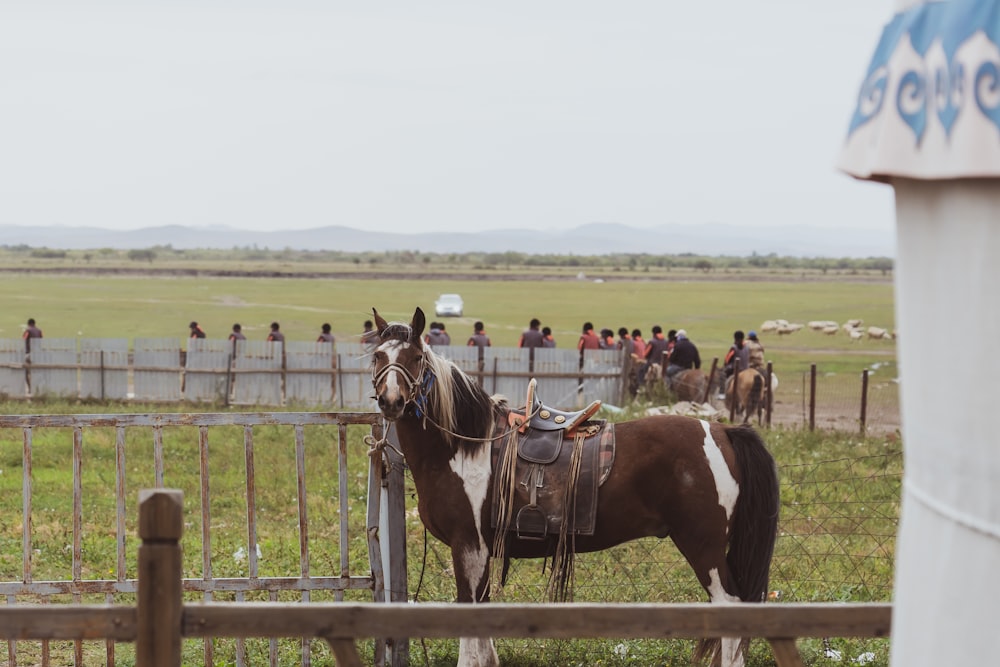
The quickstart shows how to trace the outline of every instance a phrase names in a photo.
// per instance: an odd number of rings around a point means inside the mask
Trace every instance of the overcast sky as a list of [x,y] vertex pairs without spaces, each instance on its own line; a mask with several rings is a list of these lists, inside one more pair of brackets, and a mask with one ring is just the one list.
[[303,229],[334,224],[391,231],[451,231],[515,227],[566,228],[593,222],[615,222],[642,228],[667,223],[794,224],[892,229],[894,214],[891,187],[855,181],[834,169],[863,73],[893,6],[888,0],[647,1],[341,2],[331,0],[62,2],[6,0],[0,5],[0,224],[91,226],[128,229],[167,224],[224,225],[257,230]]

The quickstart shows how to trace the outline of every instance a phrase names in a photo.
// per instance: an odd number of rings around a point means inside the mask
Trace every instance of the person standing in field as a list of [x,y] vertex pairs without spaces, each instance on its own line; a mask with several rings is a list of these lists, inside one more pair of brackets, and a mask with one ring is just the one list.
[[[37,327],[36,322],[33,318],[29,318],[24,332],[22,336],[25,342],[25,348],[26,352],[25,361],[26,366],[30,365],[31,361],[30,355],[31,349],[31,340],[34,338],[42,339],[43,335],[41,328]],[[25,367],[25,380],[28,393],[30,394],[31,390],[31,373],[30,368]]]
[[543,333],[539,330],[540,322],[537,318],[532,318],[529,324],[529,328],[522,333],[518,345],[519,348],[534,348],[543,347]]
[[601,348],[601,340],[594,331],[593,323],[589,322],[585,322],[582,328],[582,333],[578,341],[577,349],[582,352],[587,349],[596,350]]
[[640,368],[638,380],[640,385],[645,383],[645,379],[650,367],[654,364],[660,365],[662,373],[663,364],[665,364],[664,355],[667,349],[667,339],[663,336],[662,327],[659,325],[654,325],[652,329],[652,337],[644,347],[644,362]]
[[618,344],[614,336],[614,332],[610,329],[606,328],[601,330],[599,338],[600,338],[600,349],[609,350],[619,349]]
[[37,326],[34,318],[29,318],[25,329],[22,336],[25,341],[26,352],[30,354],[31,348],[31,339],[36,338],[43,338],[43,331]]
[[330,323],[324,323],[321,327],[321,332],[317,338],[317,342],[324,342],[335,343],[335,336],[331,333],[332,327]]
[[628,329],[625,327],[620,327],[618,330],[618,337],[617,346],[619,350],[622,350],[630,354],[634,351],[634,345]]
[[643,359],[645,355],[646,342],[643,338],[640,330],[636,328],[631,332],[632,350],[632,354],[638,359]]
[[542,348],[555,348],[556,344],[550,327],[546,326],[541,329],[542,337],[543,337],[542,344]]
[[235,323],[232,327],[232,331],[227,339],[234,342],[238,340],[246,340],[246,338],[242,331],[241,325],[239,323]]
[[480,320],[474,323],[474,332],[467,342],[467,346],[477,346],[481,348],[491,346],[491,341],[489,337],[485,332],[484,325]]
[[272,322],[270,326],[270,331],[266,339],[269,342],[281,342],[283,343],[285,339],[284,334],[280,330],[280,326],[278,322]]
[[432,321],[427,332],[424,337],[424,342],[431,347],[448,345],[445,341],[445,335],[442,324],[436,321]]
[[189,325],[190,333],[189,338],[197,338],[202,339],[206,337],[206,333],[199,325],[196,321],[192,321]]

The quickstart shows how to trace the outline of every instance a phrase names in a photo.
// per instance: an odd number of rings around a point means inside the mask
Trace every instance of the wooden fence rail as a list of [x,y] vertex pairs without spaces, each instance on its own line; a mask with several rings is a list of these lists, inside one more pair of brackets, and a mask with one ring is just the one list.
[[181,646],[183,638],[232,637],[320,637],[329,643],[339,665],[353,667],[363,664],[354,642],[359,638],[418,636],[432,638],[471,636],[550,638],[674,638],[763,637],[770,643],[778,667],[791,667],[803,665],[794,640],[800,637],[884,637],[890,634],[892,610],[889,604],[646,604],[508,604],[466,605],[435,603],[412,604],[286,603],[183,603],[180,562],[183,525],[182,496],[180,490],[162,489],[140,492],[139,527],[141,542],[137,606],[118,605],[16,606],[0,608],[0,639],[107,639],[136,643],[136,664],[142,667],[178,667],[181,663]]

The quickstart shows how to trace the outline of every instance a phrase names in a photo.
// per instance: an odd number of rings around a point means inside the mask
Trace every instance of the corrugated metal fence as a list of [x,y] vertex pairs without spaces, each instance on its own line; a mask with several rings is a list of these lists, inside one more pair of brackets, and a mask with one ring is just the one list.
[[[218,404],[278,406],[286,405],[331,406],[342,409],[372,409],[370,359],[360,343],[234,341],[211,339],[188,339],[186,352],[179,338],[135,338],[131,353],[127,339],[33,339],[29,356],[21,339],[0,339],[0,394],[10,398],[42,397],[147,402],[208,402]],[[548,405],[561,409],[576,409],[596,400],[621,406],[625,389],[623,377],[630,360],[627,354],[614,350],[586,350],[582,357],[576,349],[536,349],[450,346],[435,348],[435,352],[450,359],[478,380],[489,393],[507,395],[514,404],[524,394],[529,377],[538,379],[538,393]]]

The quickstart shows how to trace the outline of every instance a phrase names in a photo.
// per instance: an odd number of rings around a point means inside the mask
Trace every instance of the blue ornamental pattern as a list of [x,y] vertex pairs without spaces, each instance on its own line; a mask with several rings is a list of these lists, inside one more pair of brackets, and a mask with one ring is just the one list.
[[[980,112],[1000,131],[1000,62],[986,59],[973,65],[972,91],[966,89],[966,65],[955,60],[955,55],[962,45],[979,32],[995,45],[1000,44],[1000,0],[956,0],[923,5],[896,15],[884,29],[860,90],[855,110],[850,121],[848,136],[882,112],[887,102],[893,105],[900,116],[913,132],[916,146],[920,144],[933,113],[948,137],[961,114]],[[904,38],[908,38],[914,50],[924,59],[933,43],[940,42],[948,62],[933,69],[912,69],[898,74],[899,83],[894,100],[886,100],[890,76],[889,61]],[[989,91],[989,100],[983,95]]]

